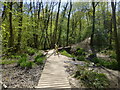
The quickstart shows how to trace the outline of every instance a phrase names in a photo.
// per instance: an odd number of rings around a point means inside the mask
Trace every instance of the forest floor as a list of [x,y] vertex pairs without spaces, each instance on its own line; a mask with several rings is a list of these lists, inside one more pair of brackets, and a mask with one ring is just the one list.
[[[44,67],[45,61],[43,65],[37,65],[31,69],[22,69],[21,67],[17,66],[17,63],[7,64],[1,65],[2,69],[1,71],[2,73],[1,72],[2,76],[2,83],[6,85],[8,89],[9,88],[33,88],[37,85],[43,69]],[[33,57],[34,56],[29,56],[32,61]]]
[[[97,72],[102,73],[104,73],[106,75],[110,82],[109,88],[120,88],[120,84],[119,86],[120,82],[119,84],[120,80],[120,72],[117,70],[113,70],[103,67],[95,67],[91,68],[93,67],[88,67],[90,68]],[[86,49],[84,50],[90,53],[91,53],[90,46],[90,38],[88,38],[83,41],[79,43],[72,45],[72,50],[74,51],[76,47],[80,47],[84,49]],[[108,61],[113,60],[110,58],[108,57],[110,56],[103,53],[97,53],[97,57]]]
[[[67,57],[63,55],[55,56],[51,53],[53,53],[53,50],[49,50],[47,56],[49,56],[46,63],[45,64],[45,68],[44,65],[37,65],[37,66],[33,68],[28,70],[24,69],[19,68],[21,67],[16,67],[16,63],[14,64],[3,65],[2,68],[2,82],[8,86],[8,88],[34,88],[34,87],[38,88],[46,86],[56,87],[56,88],[60,87],[67,88],[65,87],[72,88],[85,88],[85,87],[81,81],[73,77],[73,75],[76,70],[76,63],[81,65],[87,62],[83,61],[74,61],[70,58]],[[120,78],[120,72],[116,70],[106,69],[108,68],[102,67],[88,67],[93,69],[97,72],[103,73],[109,78],[110,82],[110,88],[120,88],[120,84],[119,86],[118,81]],[[82,42],[75,45],[72,45],[72,49],[74,49],[74,47],[78,47],[79,46],[82,48],[87,49],[85,50],[91,52],[90,50],[89,41],[90,39],[88,38]],[[112,60],[107,55],[99,53],[97,53],[97,56],[106,60]]]

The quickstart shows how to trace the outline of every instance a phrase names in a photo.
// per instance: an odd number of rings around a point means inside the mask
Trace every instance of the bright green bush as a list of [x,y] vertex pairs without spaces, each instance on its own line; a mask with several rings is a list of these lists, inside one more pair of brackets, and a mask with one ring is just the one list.
[[25,68],[25,67],[29,69],[33,67],[32,66],[35,64],[31,61],[24,61],[20,63],[20,67]]
[[64,50],[63,49],[60,53],[63,55],[67,56],[68,57],[74,57],[66,51]]
[[19,66],[22,62],[26,62],[27,61],[27,57],[21,57],[18,61],[19,62],[17,62]]
[[39,52],[37,56],[35,57],[35,61],[38,61],[36,60],[42,57],[46,57],[41,53]]
[[24,61],[20,63],[20,67],[25,68],[26,66],[26,62]]
[[28,68],[32,68],[32,67],[34,63],[31,61],[27,61],[26,64],[27,69]]
[[38,64],[43,64],[43,63],[45,59],[45,57],[38,57],[40,58],[36,58],[35,62]]

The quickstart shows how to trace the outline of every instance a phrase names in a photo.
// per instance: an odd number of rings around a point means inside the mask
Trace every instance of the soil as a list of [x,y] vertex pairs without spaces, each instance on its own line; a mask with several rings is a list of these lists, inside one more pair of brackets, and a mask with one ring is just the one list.
[[37,65],[31,69],[23,69],[19,67],[15,67],[18,65],[16,64],[11,64],[7,65],[3,65],[2,68],[2,83],[6,85],[8,89],[9,88],[33,88],[37,85],[41,75],[44,65]]

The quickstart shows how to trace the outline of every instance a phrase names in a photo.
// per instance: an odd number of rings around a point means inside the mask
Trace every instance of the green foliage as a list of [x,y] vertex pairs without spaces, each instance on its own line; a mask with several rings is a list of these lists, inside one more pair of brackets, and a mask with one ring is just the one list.
[[35,55],[35,62],[38,64],[43,64],[43,63],[46,58],[43,54],[44,53],[39,52],[38,52],[36,57]]
[[104,50],[100,52],[110,56],[110,58],[115,59],[116,59],[116,54],[114,50]]
[[81,80],[85,86],[93,88],[104,88],[108,87],[109,83],[109,81],[107,77],[104,75],[106,74],[94,72],[91,70],[87,70],[85,66],[78,66],[78,69],[75,73],[74,77],[76,77],[76,78]]
[[64,50],[63,49],[60,53],[63,55],[67,56],[68,57],[74,57],[66,51]]
[[21,57],[18,61],[19,62],[17,62],[19,66],[22,62],[26,62],[27,61],[27,57]]
[[83,55],[85,55],[85,52],[83,48],[80,48],[78,47],[75,54],[78,56]]
[[45,59],[45,57],[41,57],[37,59],[36,62],[38,64],[43,64],[43,62]]
[[44,56],[38,55],[35,57],[35,62],[38,64],[43,64],[43,63],[46,58]]
[[27,50],[26,50],[29,55],[34,55],[36,51],[36,50],[30,47],[27,47]]
[[1,59],[0,64],[4,65],[5,64],[10,64],[17,63],[19,61],[17,60],[2,60]]
[[32,67],[34,63],[31,61],[24,61],[20,63],[20,67],[25,68],[25,67],[29,68],[33,68]]
[[115,52],[111,52],[110,58],[115,59],[116,59],[116,53]]
[[85,61],[85,56],[77,56],[77,60],[81,61]]
[[11,59],[12,58],[18,59],[21,58],[21,55],[11,55]]
[[99,67],[101,65],[105,67],[110,69],[117,70],[119,69],[118,62],[115,60],[107,61],[103,59],[98,58],[94,58],[93,60],[92,58],[92,62],[93,62],[97,64],[99,64]]
[[20,67],[25,68],[26,67],[26,63],[27,62],[23,61],[20,63]]
[[19,59],[17,63],[19,64],[17,65],[23,68],[26,68],[24,67],[29,68],[33,68],[31,67],[35,64],[31,61],[27,61],[27,55],[23,54],[21,58]]

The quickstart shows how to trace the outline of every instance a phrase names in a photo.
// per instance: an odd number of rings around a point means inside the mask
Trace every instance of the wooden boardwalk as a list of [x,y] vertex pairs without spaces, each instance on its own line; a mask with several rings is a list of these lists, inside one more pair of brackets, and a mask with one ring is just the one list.
[[38,88],[57,88],[55,89],[64,88],[71,88],[71,87],[70,85],[67,77],[68,77],[65,67],[66,65],[67,64],[63,62],[68,60],[68,57],[61,55],[57,56],[59,55],[51,55],[53,53],[53,50],[50,50],[48,53],[48,57],[50,54],[51,56],[47,59],[47,60],[44,68],[40,79],[37,86],[35,87]]

